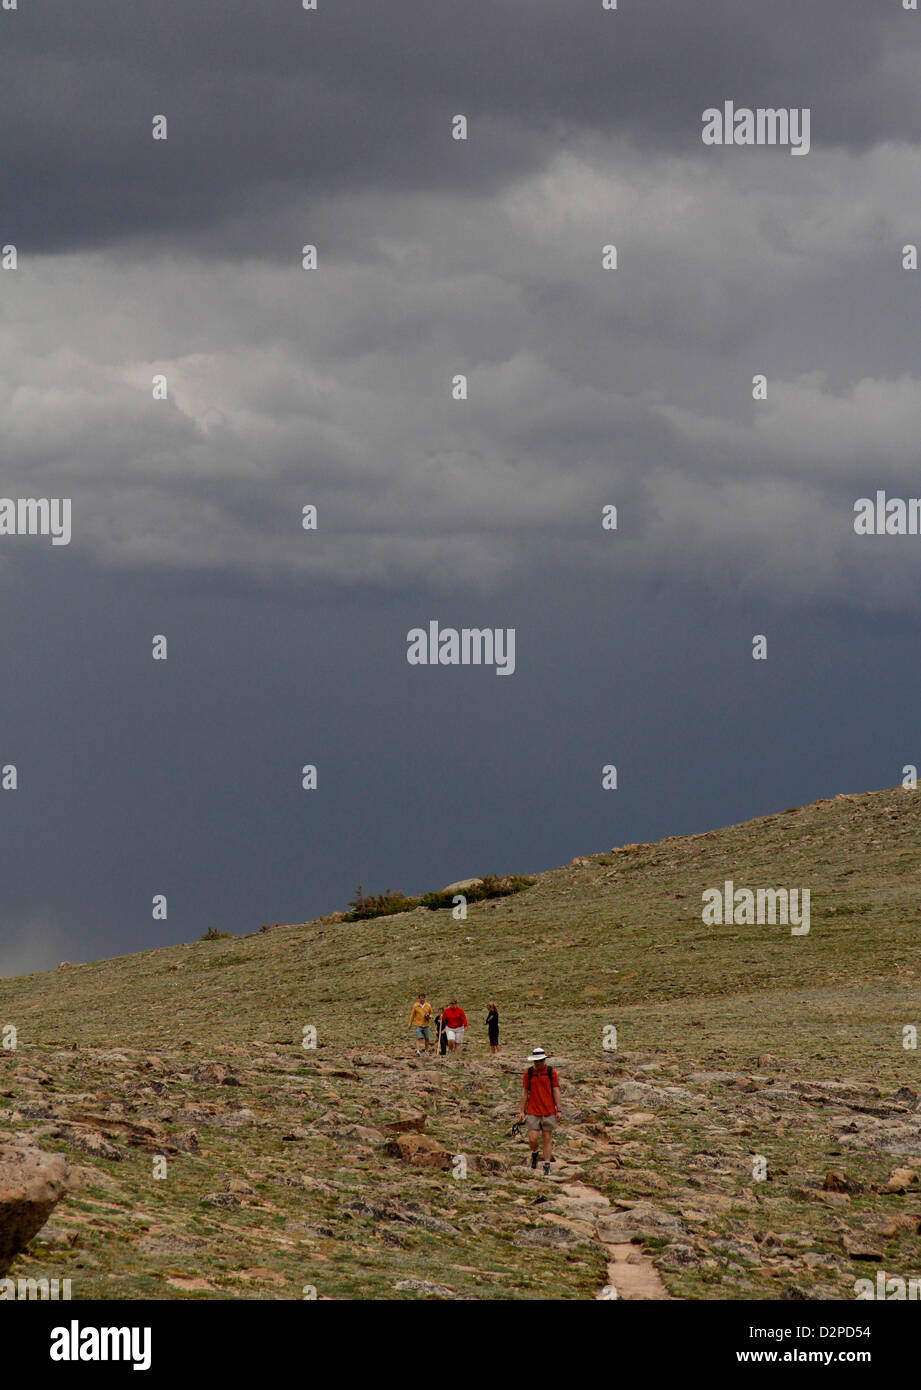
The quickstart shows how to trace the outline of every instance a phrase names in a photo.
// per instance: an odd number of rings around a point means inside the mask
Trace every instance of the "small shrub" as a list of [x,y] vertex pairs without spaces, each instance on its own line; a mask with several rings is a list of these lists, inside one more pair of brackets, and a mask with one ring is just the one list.
[[411,911],[417,906],[417,900],[405,896],[402,892],[395,892],[389,889],[378,895],[363,895],[363,886],[359,885],[354,899],[349,902],[350,911],[343,915],[342,921],[364,920],[375,917]]
[[[364,920],[375,917],[411,911],[418,907],[423,907],[433,911],[451,909],[454,905],[454,893],[430,892],[416,898],[408,897],[401,892],[388,891],[378,895],[365,895],[360,884],[354,899],[349,902],[350,911],[343,915],[342,921]],[[467,902],[471,903],[513,894],[533,885],[536,880],[520,875],[500,877],[486,874],[479,885],[474,885],[464,891]]]
[[211,941],[230,938],[232,933],[220,931],[210,925],[200,939],[203,941]]

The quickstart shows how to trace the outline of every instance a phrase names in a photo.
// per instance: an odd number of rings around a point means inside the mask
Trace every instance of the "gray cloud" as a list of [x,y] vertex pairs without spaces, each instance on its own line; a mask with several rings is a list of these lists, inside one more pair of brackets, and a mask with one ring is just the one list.
[[[868,279],[884,300],[913,279],[900,269],[900,248],[913,223],[920,152],[904,143],[783,160],[759,149],[736,161],[690,162],[588,137],[474,207],[456,191],[341,193],[289,205],[278,227],[292,251],[288,265],[259,257],[260,217],[237,231],[252,249],[248,261],[157,250],[134,256],[81,252],[28,259],[14,277],[0,347],[6,490],[74,497],[74,546],[105,565],[240,571],[260,580],[287,573],[389,587],[418,581],[483,590],[539,561],[539,539],[573,562],[651,579],[725,566],[737,585],[813,601],[856,596],[873,604],[915,604],[909,549],[898,544],[873,551],[851,531],[852,500],[877,484],[911,489],[921,406],[910,350],[911,320],[892,317],[893,336],[877,372],[855,341],[802,350],[825,306],[859,300]],[[300,245],[306,223],[321,249],[319,271],[300,270]],[[603,541],[599,510],[608,501],[620,507],[621,533]],[[320,532],[304,534],[300,508],[310,501],[320,508]],[[601,246],[610,239],[619,245],[619,270],[601,270]],[[767,402],[751,401],[751,379],[760,370],[770,378]],[[168,377],[169,401],[153,402],[150,383],[157,372]],[[469,401],[450,399],[454,372],[469,376]]]
[[[605,13],[597,0],[578,0],[564,7],[554,0],[475,0],[437,7],[401,0],[380,7],[344,0],[305,13],[293,0],[228,0],[219,7],[171,0],[137,9],[111,0],[49,1],[5,16],[0,71],[1,169],[7,226],[28,246],[61,249],[157,232],[178,239],[208,230],[214,245],[242,207],[259,202],[269,223],[294,192],[442,189],[485,196],[538,169],[583,133],[630,140],[637,149],[698,159],[701,110],[728,97],[752,105],[811,105],[816,146],[861,151],[882,140],[921,138],[915,79],[921,34],[916,15],[850,0],[806,6],[794,0],[645,1]],[[449,140],[449,122],[456,111],[469,115],[474,135],[465,147]],[[170,119],[170,139],[162,145],[150,140],[151,117],[162,112]]]

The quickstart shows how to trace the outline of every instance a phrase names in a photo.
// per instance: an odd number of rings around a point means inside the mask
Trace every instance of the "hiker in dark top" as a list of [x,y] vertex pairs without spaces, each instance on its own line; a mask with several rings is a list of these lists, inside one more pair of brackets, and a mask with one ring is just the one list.
[[442,1021],[444,1009],[437,1015],[435,1022],[436,1026],[436,1034],[438,1041],[438,1051],[443,1057],[446,1053],[447,1047],[447,1033]]
[[495,1002],[490,1002],[487,1007],[487,1014],[486,1019],[490,1049],[493,1054],[497,1054],[500,1050],[499,1045],[499,1014]]

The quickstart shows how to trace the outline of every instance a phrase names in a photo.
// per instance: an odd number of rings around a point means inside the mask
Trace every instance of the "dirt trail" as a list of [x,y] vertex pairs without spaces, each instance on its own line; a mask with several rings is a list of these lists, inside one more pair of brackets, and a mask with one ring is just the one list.
[[607,1268],[607,1281],[605,1287],[596,1295],[596,1299],[608,1300],[612,1298],[632,1300],[672,1299],[650,1258],[642,1253],[638,1247],[632,1244],[615,1244],[601,1240],[609,1257]]
[[553,1199],[551,1219],[597,1241],[604,1249],[608,1258],[606,1283],[595,1297],[601,1300],[624,1299],[629,1300],[672,1299],[651,1259],[636,1244],[624,1239],[618,1220],[619,1213],[602,1192],[580,1181],[563,1181],[560,1185],[560,1195]]

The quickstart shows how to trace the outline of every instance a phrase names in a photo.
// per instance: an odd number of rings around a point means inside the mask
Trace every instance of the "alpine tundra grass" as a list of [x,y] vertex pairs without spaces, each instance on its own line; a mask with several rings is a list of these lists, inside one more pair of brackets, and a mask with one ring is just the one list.
[[[605,1253],[592,1222],[590,1189],[600,1192],[609,1228],[649,1256],[674,1298],[854,1298],[854,1283],[881,1268],[906,1279],[921,1274],[919,1055],[910,1030],[921,1027],[918,948],[921,827],[918,793],[901,789],[835,798],[701,835],[617,847],[540,875],[524,891],[471,904],[465,922],[426,908],[349,924],[329,917],[241,937],[212,939],[0,981],[0,1024],[17,1028],[16,1051],[0,1050],[0,1126],[68,1157],[74,1180],[46,1228],[14,1262],[11,1276],[70,1279],[74,1298],[592,1298],[605,1282]],[[562,1079],[564,1116],[549,1182],[524,1170],[525,1141],[512,1136],[526,1051],[538,1041],[553,1054]],[[809,934],[778,925],[703,925],[702,894],[728,880],[756,889],[792,885],[811,892]],[[455,995],[471,1018],[467,1046],[460,1058],[415,1057],[407,1013],[421,987],[436,1007]],[[484,1020],[487,999],[499,1004],[503,1052],[490,1058]]]

